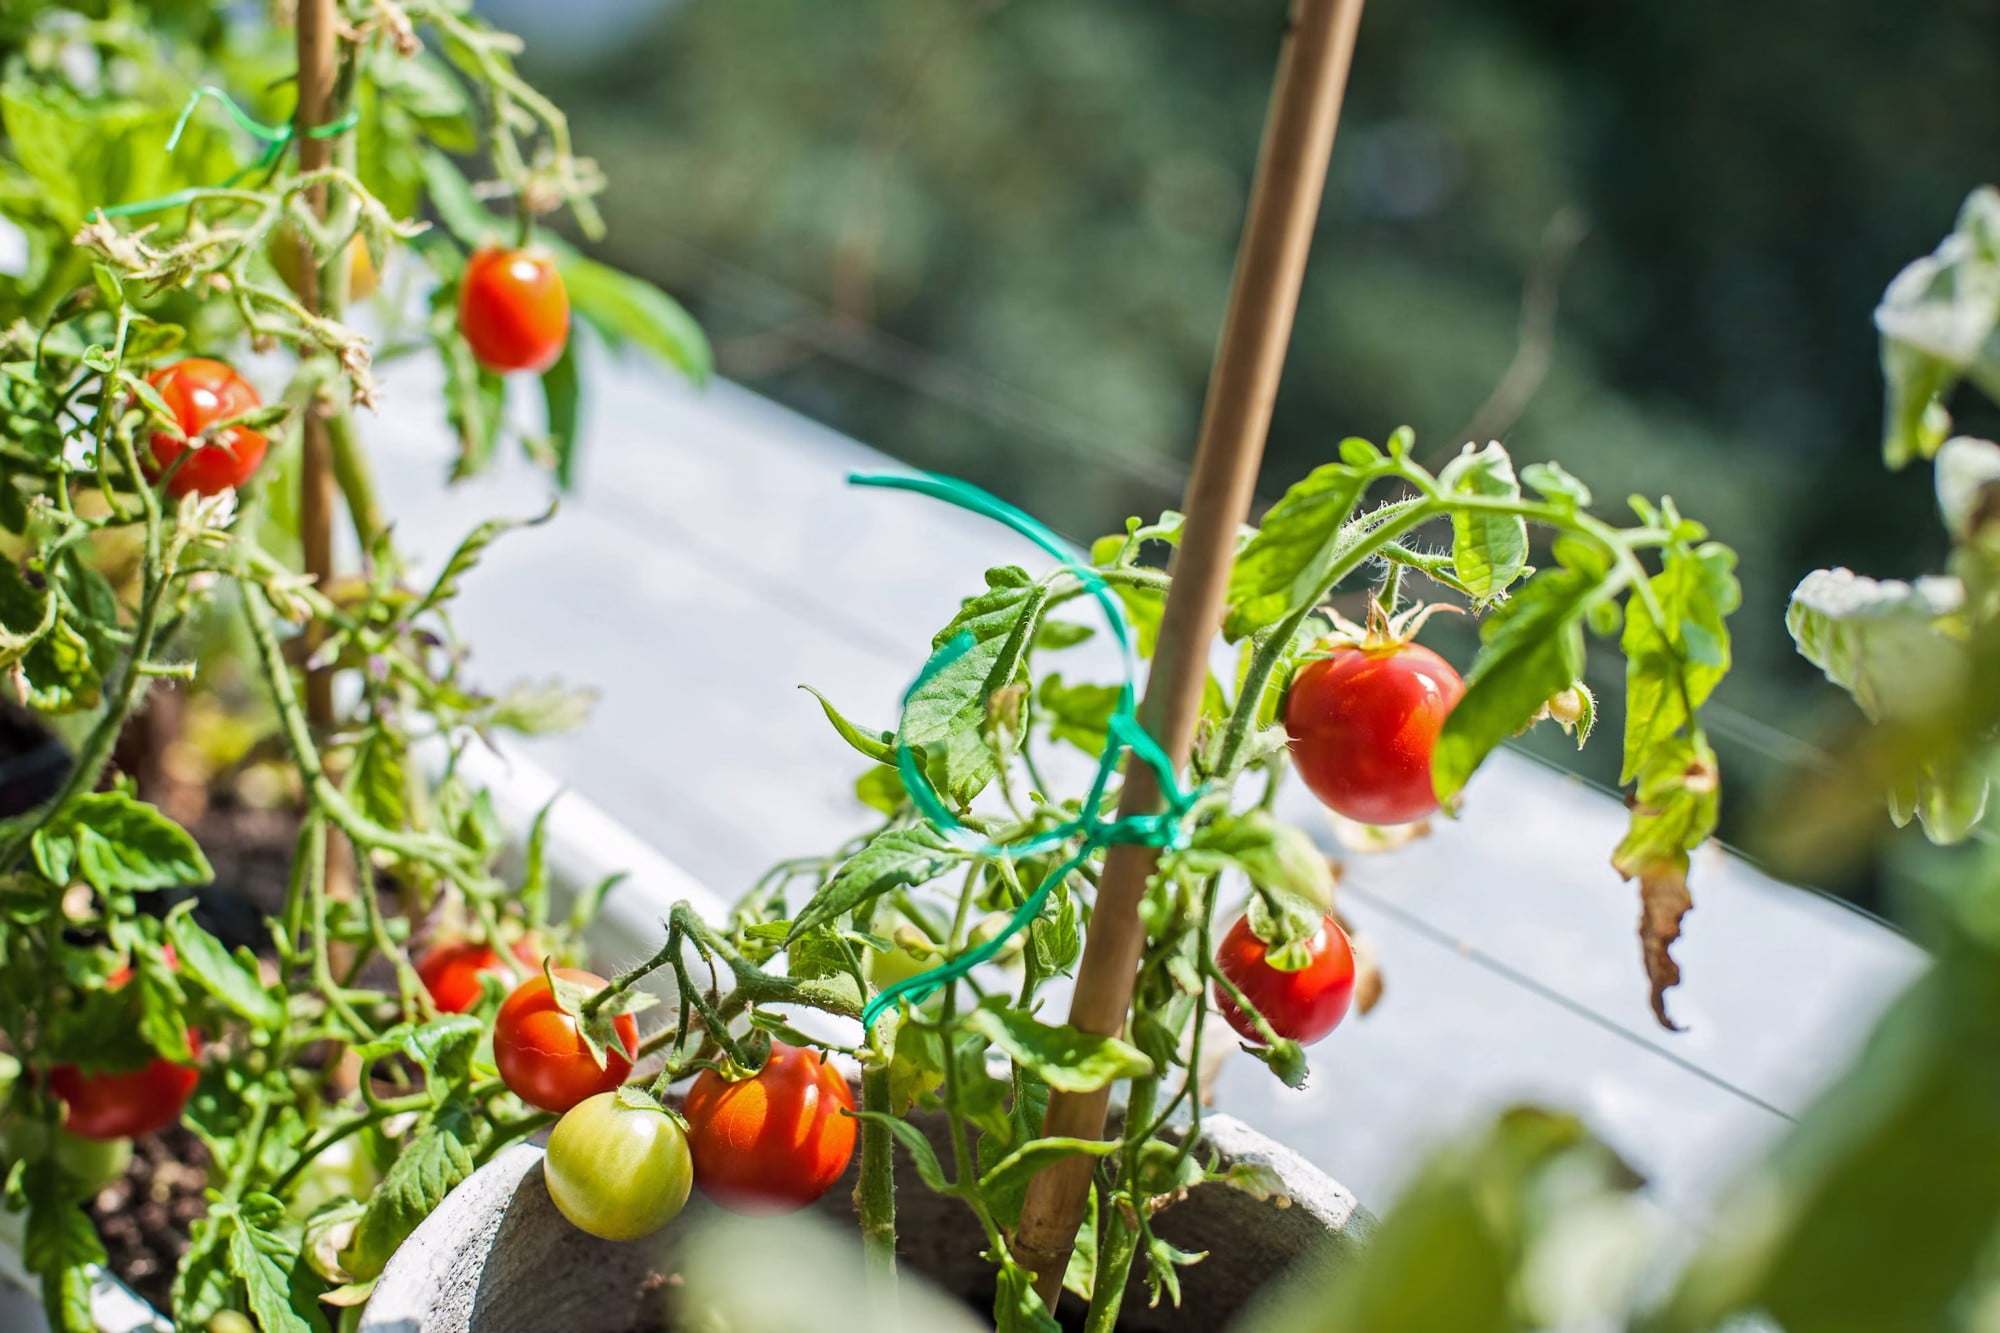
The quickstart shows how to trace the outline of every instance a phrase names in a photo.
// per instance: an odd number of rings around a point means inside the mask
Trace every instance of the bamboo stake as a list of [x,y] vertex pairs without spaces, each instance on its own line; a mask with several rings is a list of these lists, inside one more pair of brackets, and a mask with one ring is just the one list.
[[[333,141],[310,133],[332,119],[338,52],[336,0],[299,0],[297,12],[298,99],[294,129],[301,171],[312,172],[332,165]],[[331,441],[320,403],[309,404],[304,417],[299,512],[305,571],[324,593],[331,584],[334,571],[332,543],[336,497]],[[317,669],[306,673],[307,717],[322,740],[336,723],[330,669]],[[319,261],[310,237],[300,230],[299,296],[307,311],[322,313]],[[328,204],[326,186],[314,185],[308,198],[320,221],[325,222]],[[316,651],[324,627],[308,626],[307,652]]]
[[[1192,746],[1213,636],[1220,625],[1237,534],[1248,516],[1318,211],[1364,0],[1295,0],[1280,62],[1183,511],[1186,518],[1140,719],[1178,767],[1184,767]],[[1133,844],[1109,848],[1072,1000],[1070,1024],[1097,1035],[1118,1035],[1125,1027],[1145,936],[1136,911],[1159,851]],[[1038,1274],[1037,1288],[1052,1310],[1085,1206],[1095,1158],[1077,1154],[1044,1170],[1031,1182],[1013,1247],[1016,1260]],[[1047,1136],[1102,1137],[1109,1088],[1086,1094],[1053,1094],[1042,1131]],[[1121,796],[1120,815],[1157,811],[1160,794],[1150,768],[1132,764]]]

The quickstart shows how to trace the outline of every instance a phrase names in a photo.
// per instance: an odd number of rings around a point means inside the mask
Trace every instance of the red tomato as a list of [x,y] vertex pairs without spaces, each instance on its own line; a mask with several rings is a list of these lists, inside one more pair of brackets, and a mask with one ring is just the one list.
[[[156,1056],[136,1071],[86,1073],[71,1064],[51,1068],[48,1081],[52,1092],[66,1104],[64,1128],[83,1139],[104,1140],[132,1137],[160,1131],[178,1120],[200,1077],[197,1069]],[[122,965],[107,978],[107,988],[115,991],[131,980],[132,968]],[[199,1056],[200,1036],[189,1033],[189,1058]],[[163,951],[170,967],[177,967],[177,959],[170,945]]]
[[696,1184],[711,1200],[736,1212],[791,1212],[818,1199],[842,1176],[854,1151],[858,1121],[841,1112],[855,1107],[847,1080],[813,1051],[773,1042],[768,1062],[755,1077],[732,1083],[711,1069],[702,1071],[683,1102]]
[[459,297],[459,329],[479,362],[493,372],[545,371],[560,357],[568,337],[569,305],[564,283],[550,256],[539,251],[486,248],[471,255],[462,278]]
[[[1300,971],[1282,971],[1266,961],[1266,944],[1256,936],[1246,915],[1234,924],[1218,947],[1215,960],[1218,970],[1232,981],[1278,1035],[1306,1045],[1324,1038],[1339,1024],[1349,1008],[1355,986],[1355,965],[1349,941],[1340,926],[1328,915],[1306,945],[1312,959]],[[1265,1040],[1252,1021],[1219,984],[1213,988],[1217,1008],[1229,1025],[1248,1041],[1261,1046]]]
[[1341,647],[1330,657],[1307,664],[1296,676],[1285,701],[1284,718],[1294,759],[1305,784],[1327,807],[1348,818],[1378,826],[1408,823],[1434,812],[1439,807],[1432,780],[1431,756],[1446,716],[1464,693],[1463,681],[1450,664],[1430,650],[1411,642],[1377,647]]
[[[606,1064],[600,1068],[580,1033],[576,1017],[559,1009],[546,977],[538,974],[518,985],[502,1004],[496,1019],[493,1042],[495,1062],[507,1087],[529,1104],[546,1111],[562,1114],[594,1094],[614,1090],[629,1075],[638,1047],[637,1023],[630,1013],[617,1016],[614,1023],[619,1045],[606,1051]],[[557,968],[554,975],[597,991],[607,984],[603,978],[582,969]]]
[[147,381],[162,395],[188,439],[181,439],[160,431],[150,436],[150,475],[157,479],[190,448],[195,450],[167,481],[168,494],[177,498],[187,494],[214,495],[243,484],[257,468],[268,449],[265,435],[236,425],[202,439],[209,426],[262,405],[254,388],[225,363],[205,358],[189,358],[155,372]]
[[[440,1013],[463,1013],[473,1008],[483,994],[481,976],[489,973],[505,978],[513,975],[495,950],[488,946],[467,941],[457,941],[436,945],[418,960],[417,973]],[[510,952],[532,970],[542,961],[524,939],[516,943]]]

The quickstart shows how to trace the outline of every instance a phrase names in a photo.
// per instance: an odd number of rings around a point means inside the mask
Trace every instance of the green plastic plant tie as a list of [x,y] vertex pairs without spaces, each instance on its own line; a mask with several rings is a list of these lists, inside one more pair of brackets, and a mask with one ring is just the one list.
[[[936,968],[888,986],[866,1006],[861,1017],[865,1026],[906,1000],[916,1004],[998,955],[1014,935],[1027,928],[1041,913],[1053,891],[1100,849],[1119,842],[1174,850],[1187,844],[1186,816],[1200,798],[1201,789],[1183,789],[1170,759],[1136,717],[1137,656],[1125,610],[1104,580],[1057,535],[1026,512],[967,482],[937,475],[850,474],[851,484],[915,491],[1004,523],[1059,560],[1097,601],[1119,648],[1124,675],[1092,783],[1075,817],[1043,831],[1004,843],[989,841],[962,823],[950,810],[923,769],[919,752],[904,739],[900,723],[895,746],[897,773],[918,812],[939,835],[979,857],[1018,860],[1079,839],[1080,846],[1029,893],[997,934]],[[1110,784],[1127,752],[1155,771],[1165,808],[1158,812],[1107,819],[1103,813]],[[926,685],[977,645],[971,633],[961,633],[934,650],[903,697],[904,712]]]
[[[255,119],[224,90],[211,84],[195,88],[186,102],[164,147],[167,153],[175,151],[195,110],[204,99],[220,103],[239,127],[265,145],[257,159],[229,176],[219,187],[190,187],[156,198],[114,206],[93,208],[87,216],[94,220],[133,215],[179,207],[201,198],[207,188],[229,189],[246,176],[273,166],[295,135],[294,125],[270,126]],[[351,108],[339,118],[308,131],[307,137],[317,139],[331,138],[354,128],[359,122],[358,109]]]

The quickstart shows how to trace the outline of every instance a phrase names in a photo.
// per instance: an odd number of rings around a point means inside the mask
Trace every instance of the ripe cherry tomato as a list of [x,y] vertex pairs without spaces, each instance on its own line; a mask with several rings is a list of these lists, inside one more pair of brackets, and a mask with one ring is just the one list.
[[569,306],[565,285],[550,256],[539,251],[489,248],[473,253],[462,277],[459,300],[459,328],[480,364],[497,373],[546,370],[559,359],[568,336]]
[[[1329,915],[1306,944],[1312,958],[1304,968],[1287,973],[1266,962],[1266,944],[1256,936],[1246,915],[1231,927],[1216,951],[1217,969],[1233,983],[1279,1036],[1307,1045],[1328,1035],[1347,1013],[1355,986],[1355,963],[1347,935]],[[1265,1040],[1252,1021],[1219,984],[1213,988],[1217,1008],[1229,1025],[1248,1041],[1261,1046]]]
[[[417,972],[440,1013],[463,1013],[473,1008],[483,993],[481,977],[488,973],[505,978],[513,975],[495,950],[488,946],[467,941],[455,941],[434,946],[417,961]],[[542,960],[524,939],[513,946],[512,954],[530,969],[537,968]]]
[[150,436],[150,474],[157,479],[187,450],[195,450],[166,482],[168,493],[175,498],[191,493],[211,496],[244,483],[265,457],[268,443],[264,434],[237,425],[204,437],[211,425],[262,405],[254,388],[225,363],[205,358],[189,358],[155,372],[148,381],[167,402],[187,439],[181,439],[161,430]]
[[684,1101],[696,1183],[712,1201],[738,1212],[791,1212],[818,1199],[841,1177],[853,1153],[857,1135],[857,1120],[841,1113],[855,1106],[846,1079],[814,1051],[773,1042],[766,1066],[753,1078],[731,1083],[712,1070],[702,1072]]
[[1307,787],[1334,812],[1366,824],[1388,825],[1411,822],[1435,811],[1439,807],[1432,780],[1431,757],[1446,716],[1465,692],[1457,671],[1433,651],[1413,643],[1396,643],[1381,647],[1341,647],[1327,658],[1310,663],[1297,674],[1284,704],[1285,723],[1296,765]]
[[[631,1014],[619,1014],[613,1022],[619,1045],[606,1050],[606,1064],[600,1068],[578,1029],[578,1020],[558,1007],[546,977],[537,974],[516,987],[503,1003],[497,1016],[493,1038],[495,1062],[506,1085],[525,1101],[541,1110],[562,1114],[593,1095],[615,1089],[628,1075],[638,1047],[637,1024]],[[557,968],[554,975],[597,991],[607,984],[603,978],[582,969]]]
[[[194,1067],[155,1056],[138,1070],[87,1073],[72,1065],[55,1066],[49,1073],[49,1088],[67,1105],[63,1128],[84,1139],[108,1140],[134,1137],[159,1131],[176,1122],[198,1082],[200,1073]],[[133,975],[130,966],[121,966],[106,979],[107,989],[115,991],[125,985]],[[199,1057],[200,1036],[189,1032],[189,1059]],[[170,968],[179,966],[170,945],[163,951]]]
[[613,1241],[637,1240],[660,1230],[684,1208],[691,1190],[692,1172],[688,1143],[680,1123],[663,1109],[622,1105],[614,1091],[592,1095],[565,1113],[549,1136],[544,1163],[545,1180],[552,1200],[570,1222],[590,1235]]

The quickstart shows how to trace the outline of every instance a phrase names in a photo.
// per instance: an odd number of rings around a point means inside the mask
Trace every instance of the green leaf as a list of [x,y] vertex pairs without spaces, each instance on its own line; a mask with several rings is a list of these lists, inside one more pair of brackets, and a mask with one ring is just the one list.
[[1485,619],[1481,632],[1483,647],[1466,679],[1466,692],[1447,717],[1432,757],[1433,781],[1441,800],[1456,795],[1487,755],[1504,740],[1523,729],[1554,694],[1582,678],[1585,659],[1582,622],[1590,603],[1602,594],[1602,571],[1560,565],[1539,572]]
[[569,686],[558,680],[517,682],[489,701],[478,715],[486,726],[504,728],[525,736],[551,735],[574,731],[588,721],[600,695],[594,688]]
[[446,605],[458,595],[462,578],[475,567],[488,547],[505,533],[546,523],[557,512],[554,503],[542,515],[524,519],[492,519],[477,525],[461,541],[440,571],[431,588],[409,612],[407,618],[413,620],[427,612]]
[[1575,510],[1587,509],[1592,504],[1592,494],[1586,484],[1552,461],[1543,461],[1525,465],[1520,471],[1520,480],[1547,500],[1566,505]]
[[213,870],[194,838],[157,809],[120,791],[94,793],[71,802],[62,822],[76,842],[76,874],[102,893],[119,889],[154,890],[206,884],[213,879]]
[[1850,694],[1870,720],[1921,720],[1962,697],[1971,669],[1970,649],[1950,624],[1961,610],[1964,594],[1958,580],[1945,577],[1923,577],[1912,583],[1873,580],[1841,568],[1810,572],[1792,594],[1785,622],[1801,654]]
[[236,1288],[228,1267],[229,1239],[235,1225],[235,1215],[216,1210],[195,1219],[191,1226],[189,1245],[182,1257],[172,1286],[172,1305],[174,1313],[186,1326],[203,1327],[232,1300]]
[[[1512,585],[1524,570],[1529,550],[1525,520],[1521,516],[1454,509],[1452,516],[1454,531],[1453,562],[1458,578],[1478,603],[1489,601]],[[1470,444],[1439,473],[1439,487],[1448,495],[1519,500],[1520,492],[1510,458],[1502,445],[1495,441],[1478,450]]]
[[296,1245],[275,1232],[252,1226],[246,1217],[240,1217],[228,1241],[228,1267],[244,1285],[250,1309],[264,1333],[324,1333],[328,1326],[317,1299],[322,1284],[303,1260]]
[[1094,1091],[1118,1080],[1143,1076],[1153,1071],[1153,1062],[1138,1049],[1118,1039],[1085,1033],[1068,1025],[1048,1025],[1022,1012],[982,1005],[961,1019],[964,1026],[983,1035],[1054,1090],[1075,1093]]
[[840,713],[826,696],[810,685],[801,685],[800,688],[812,694],[819,703],[826,717],[844,741],[858,752],[879,764],[895,765],[897,760],[892,733],[884,731],[871,733],[862,730]]
[[391,1254],[444,1197],[472,1172],[475,1123],[471,1111],[455,1102],[436,1112],[395,1159],[369,1203],[351,1239],[340,1255],[345,1270],[363,1280],[379,1275]]
[[895,816],[909,804],[909,798],[898,769],[876,764],[867,769],[855,782],[855,794],[861,802],[887,816]]
[[1644,597],[1629,597],[1621,646],[1627,661],[1626,733],[1621,783],[1633,780],[1649,751],[1683,729],[1724,676],[1730,666],[1730,641],[1725,619],[1740,605],[1740,589],[1734,573],[1735,555],[1726,547],[1712,541],[1692,550],[1674,545],[1663,553],[1663,569],[1648,585],[1666,623],[1657,625]]
[[917,686],[906,699],[899,724],[900,740],[925,750],[929,775],[949,799],[964,807],[997,772],[997,762],[982,738],[992,693],[1014,682],[1020,674],[1050,592],[1019,567],[1007,566],[986,571],[987,591],[966,600],[952,620],[933,640],[934,651],[960,641],[970,645]]
[[1003,1214],[1018,1217],[1020,1201],[1031,1179],[1043,1169],[1069,1157],[1085,1155],[1101,1159],[1122,1147],[1122,1141],[1058,1137],[1036,1139],[1009,1153],[980,1177],[979,1186],[982,1197],[1012,1201],[1011,1208],[1001,1210]]
[[91,1317],[89,1267],[109,1262],[91,1220],[67,1189],[55,1159],[52,1155],[29,1165],[22,1180],[28,1201],[28,1214],[21,1244],[21,1265],[42,1280],[45,1310],[64,1333],[95,1333],[96,1321]]
[[258,982],[253,960],[247,963],[229,954],[221,942],[192,920],[193,903],[178,906],[165,920],[166,936],[177,952],[183,975],[191,978],[207,993],[262,1031],[275,1031],[284,1023],[284,1009],[280,1002]]
[[1874,315],[1881,338],[1881,362],[1887,389],[1884,457],[1891,469],[1934,454],[1950,432],[1950,420],[1943,401],[1962,378],[1974,378],[1989,396],[2000,400],[2000,254],[2000,191],[1989,186],[1976,189],[1964,202],[1955,229],[1932,254],[1909,264],[1889,285]]
[[1186,867],[1203,876],[1231,868],[1241,870],[1255,884],[1302,900],[1324,911],[1332,905],[1334,880],[1327,858],[1305,832],[1281,821],[1259,807],[1236,813],[1226,813],[1197,828],[1186,850],[1176,854]]
[[414,1063],[424,1072],[433,1105],[441,1105],[450,1092],[463,1086],[470,1077],[473,1057],[485,1029],[483,1021],[469,1014],[450,1014],[423,1023],[399,1023],[371,1041],[355,1047],[354,1054],[364,1064],[398,1055]]
[[1225,633],[1232,642],[1276,623],[1301,606],[1315,603],[1323,596],[1333,567],[1343,550],[1344,527],[1373,474],[1341,462],[1320,466],[1293,487],[1267,513],[1258,531],[1238,554],[1231,572]]
[[1628,878],[1640,874],[1652,863],[1674,861],[1685,864],[1686,855],[1712,834],[1719,814],[1720,796],[1716,757],[1705,739],[1697,735],[1674,737],[1650,749],[1638,775],[1628,831],[1613,853],[1614,866]]
[[546,406],[550,443],[555,459],[555,478],[560,489],[567,491],[573,487],[580,434],[581,390],[573,340],[566,344],[558,360],[538,378]]
[[[1612,1321],[1598,1318],[1573,1319],[1545,1307],[1547,1282],[1536,1280],[1568,1253],[1588,1254],[1610,1280],[1635,1266],[1649,1231],[1633,1230],[1620,1206],[1638,1179],[1573,1116],[1517,1107],[1482,1132],[1433,1155],[1404,1190],[1391,1211],[1369,1231],[1365,1249],[1346,1236],[1289,1278],[1252,1311],[1245,1325],[1266,1333],[1330,1333],[1334,1330],[1449,1330],[1453,1333],[1510,1333],[1543,1328],[1609,1327]],[[1596,1220],[1588,1246],[1563,1225],[1576,1215],[1560,1206],[1566,1200]]]
[[1955,546],[1991,541],[1995,523],[2000,520],[2000,443],[1967,436],[1958,436],[1946,441],[1935,459],[1934,483],[1941,517]]
[[615,346],[635,344],[669,362],[697,383],[706,381],[712,370],[712,352],[699,325],[676,300],[648,282],[565,250],[557,252],[558,267],[574,311]]
[[501,221],[480,203],[462,172],[447,154],[431,148],[422,155],[423,177],[430,202],[440,221],[466,248],[477,248],[488,243],[503,230]]
[[27,706],[44,712],[65,713],[96,707],[101,698],[101,680],[84,636],[64,618],[43,590],[32,587],[11,559],[0,559],[0,669],[17,663],[28,687]]
[[1052,673],[1041,681],[1035,696],[1037,719],[1047,725],[1051,739],[1067,742],[1094,758],[1102,755],[1107,743],[1108,726],[1122,692],[1118,686],[1087,683],[1067,684],[1059,673]]
[[1029,926],[1030,945],[1039,974],[1045,977],[1065,975],[1076,965],[1081,953],[1082,940],[1077,903],[1066,887],[1059,885],[1052,894],[1050,907]]
[[789,939],[796,940],[812,927],[827,923],[893,889],[925,883],[938,876],[964,856],[927,826],[886,830],[878,834],[838,868],[794,920]]
[[933,1148],[921,1130],[909,1121],[881,1112],[862,1111],[853,1113],[857,1119],[872,1122],[886,1127],[909,1153],[920,1177],[928,1188],[940,1193],[948,1191],[950,1187]]

